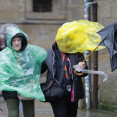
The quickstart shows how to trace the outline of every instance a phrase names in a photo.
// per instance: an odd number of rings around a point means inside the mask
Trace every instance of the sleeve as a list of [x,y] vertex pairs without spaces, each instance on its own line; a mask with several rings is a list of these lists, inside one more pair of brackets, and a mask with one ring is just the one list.
[[7,49],[2,50],[0,53],[0,81],[4,81],[10,79],[8,78],[15,76],[13,75],[20,76],[24,75],[24,72],[18,63],[15,59],[12,52],[7,48]]
[[47,55],[47,53],[45,49],[37,46],[32,45],[28,45],[32,52],[32,54],[37,58],[33,58],[38,60],[36,61],[41,65],[44,60],[46,59]]
[[45,61],[43,61],[41,65],[41,74],[42,74],[48,69],[47,65]]

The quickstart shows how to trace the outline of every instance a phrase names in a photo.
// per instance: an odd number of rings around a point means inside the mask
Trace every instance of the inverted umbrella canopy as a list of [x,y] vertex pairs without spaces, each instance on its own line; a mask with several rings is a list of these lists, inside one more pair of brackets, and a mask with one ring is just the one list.
[[0,33],[7,35],[7,34],[11,28],[16,27],[18,27],[14,24],[6,23],[8,24],[4,24],[0,26]]
[[104,28],[97,33],[100,35],[100,36],[102,40],[100,43],[101,46],[105,46],[107,49],[110,55],[111,70],[113,72],[117,67],[117,22],[114,23]]
[[[59,29],[56,36],[55,40],[57,43],[59,48],[62,52],[69,53],[76,53],[78,52],[82,53],[86,50],[88,50],[92,51],[98,46],[101,41],[101,39],[99,35],[96,33],[100,30],[104,28],[102,25],[96,22],[94,22],[83,20],[79,20],[77,21],[69,22],[62,25]],[[99,50],[105,47],[101,46],[96,49]]]

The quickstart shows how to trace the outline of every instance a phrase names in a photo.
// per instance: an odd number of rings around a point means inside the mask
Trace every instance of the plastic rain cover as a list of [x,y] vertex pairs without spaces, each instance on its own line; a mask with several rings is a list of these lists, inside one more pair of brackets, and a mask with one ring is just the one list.
[[[60,27],[58,31],[55,39],[59,47],[59,48],[62,52],[69,53],[75,53],[79,52],[82,53],[86,50],[90,50],[90,51],[94,50],[97,45],[101,42],[101,38],[100,37],[97,33],[97,31],[98,31],[104,28],[102,25],[96,22],[94,22],[83,20],[79,20],[77,21],[69,22],[64,24]],[[99,46],[97,50],[104,48],[104,46]]]
[[[25,50],[21,52],[17,52],[12,49],[8,47],[1,51],[0,54],[0,90],[12,91],[16,91],[20,94],[26,97],[32,97],[42,101],[45,101],[45,98],[42,91],[40,87],[39,79],[41,70],[41,65],[42,61],[44,61],[47,55],[46,51],[44,49],[37,46],[31,45],[28,44]],[[21,67],[18,61],[19,60],[21,64]]]

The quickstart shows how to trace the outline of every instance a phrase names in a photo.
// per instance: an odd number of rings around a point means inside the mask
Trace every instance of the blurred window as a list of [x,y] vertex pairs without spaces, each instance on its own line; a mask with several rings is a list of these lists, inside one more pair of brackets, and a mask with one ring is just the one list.
[[[68,6],[67,1],[69,0],[24,0],[26,1],[25,8],[25,17],[26,21],[31,20],[35,22],[35,20],[57,20],[57,21],[60,20],[60,21],[62,20],[66,20],[67,16],[67,4]],[[48,21],[44,21],[46,22]]]
[[51,12],[52,10],[52,0],[33,0],[33,12]]

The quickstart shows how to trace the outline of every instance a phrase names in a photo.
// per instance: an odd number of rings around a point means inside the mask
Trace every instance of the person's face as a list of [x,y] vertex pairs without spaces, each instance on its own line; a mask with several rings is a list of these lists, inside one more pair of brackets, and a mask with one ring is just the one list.
[[21,39],[19,37],[15,37],[13,38],[11,43],[14,50],[18,52],[21,50]]

